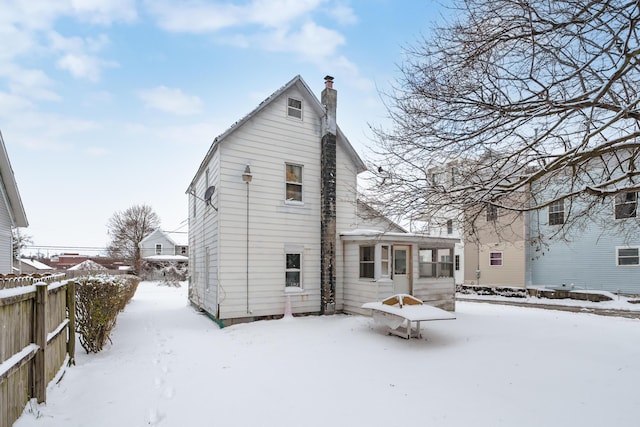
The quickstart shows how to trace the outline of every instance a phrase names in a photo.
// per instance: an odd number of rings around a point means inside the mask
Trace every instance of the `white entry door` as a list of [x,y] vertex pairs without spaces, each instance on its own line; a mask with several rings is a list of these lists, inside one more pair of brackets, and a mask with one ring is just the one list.
[[409,273],[410,269],[409,246],[393,246],[393,281],[394,293],[399,294],[410,294],[411,290]]

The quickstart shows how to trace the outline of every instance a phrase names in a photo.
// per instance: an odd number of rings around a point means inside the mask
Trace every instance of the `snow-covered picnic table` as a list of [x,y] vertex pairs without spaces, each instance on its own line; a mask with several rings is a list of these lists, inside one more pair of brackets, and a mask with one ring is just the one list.
[[393,334],[408,339],[412,337],[421,338],[420,325],[421,321],[446,320],[451,320],[455,319],[455,315],[447,311],[424,303],[419,299],[407,294],[397,294],[378,302],[371,302],[363,304],[361,308],[371,309],[374,320],[385,324],[388,328],[388,333]]

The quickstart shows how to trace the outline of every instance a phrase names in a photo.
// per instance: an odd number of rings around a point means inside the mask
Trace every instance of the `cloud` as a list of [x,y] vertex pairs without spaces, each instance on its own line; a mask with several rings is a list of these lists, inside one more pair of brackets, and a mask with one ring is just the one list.
[[148,0],[146,5],[152,15],[156,17],[158,25],[167,31],[195,33],[212,32],[227,28],[240,27],[255,25],[272,28],[285,25],[315,10],[316,8],[326,0],[255,0],[247,4],[240,6],[229,3],[208,3],[200,1],[183,2],[179,3],[156,0]]
[[184,93],[179,89],[169,88],[164,86],[160,86],[155,88],[146,90],[142,90],[138,92],[139,98],[144,101],[146,107],[154,109],[179,115],[188,115],[200,113],[202,106],[202,100],[196,96],[188,95]]
[[55,63],[59,68],[67,71],[74,77],[91,81],[96,82],[100,80],[102,68],[107,67],[113,67],[117,66],[117,63],[102,60],[97,57],[83,54],[65,54]]
[[57,67],[67,71],[76,78],[88,80],[94,82],[99,82],[103,68],[108,67],[118,67],[117,62],[104,60],[95,55],[111,43],[106,35],[102,34],[94,38],[89,37],[85,38],[79,37],[65,37],[54,31],[50,31],[49,36],[51,48],[61,55],[56,62]]

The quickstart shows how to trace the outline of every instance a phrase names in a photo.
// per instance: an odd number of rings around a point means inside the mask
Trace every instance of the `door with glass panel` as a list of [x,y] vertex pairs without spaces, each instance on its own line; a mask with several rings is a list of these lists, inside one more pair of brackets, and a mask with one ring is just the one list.
[[409,246],[393,246],[393,274],[392,279],[393,281],[394,293],[399,294],[411,294],[410,269]]

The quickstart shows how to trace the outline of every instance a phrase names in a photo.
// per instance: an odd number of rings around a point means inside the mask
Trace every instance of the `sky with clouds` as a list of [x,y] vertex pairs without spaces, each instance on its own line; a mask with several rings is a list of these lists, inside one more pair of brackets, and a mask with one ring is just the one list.
[[436,0],[187,0],[0,0],[0,126],[30,225],[25,231],[45,255],[63,252],[62,248],[103,248],[108,242],[106,223],[113,214],[136,204],[149,204],[159,216],[164,230],[187,231],[187,187],[214,138],[299,73],[319,97],[325,74],[334,75],[338,98],[338,123],[362,157],[366,157],[370,139],[366,124],[384,124],[385,111],[379,96],[398,77],[397,64],[402,62],[403,48],[415,43],[448,13]]

